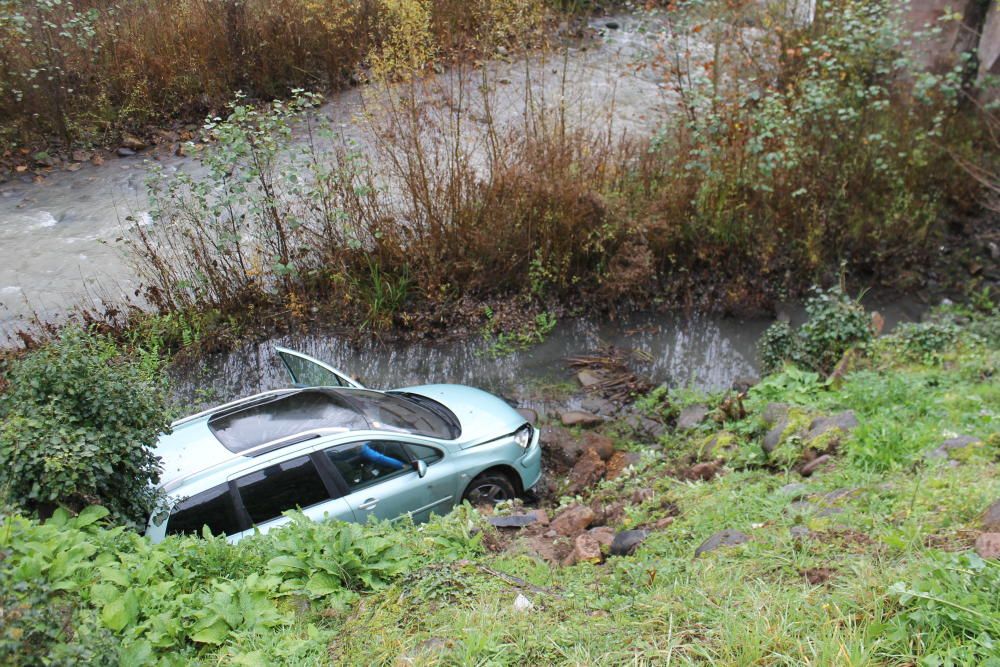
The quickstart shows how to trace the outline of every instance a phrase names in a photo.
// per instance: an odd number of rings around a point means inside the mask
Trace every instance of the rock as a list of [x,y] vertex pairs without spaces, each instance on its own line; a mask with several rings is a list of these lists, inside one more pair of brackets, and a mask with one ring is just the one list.
[[975,544],[975,549],[978,555],[985,559],[1000,559],[1000,532],[983,532],[977,538]]
[[632,452],[627,452],[615,451],[606,463],[605,475],[605,479],[613,480],[619,477],[629,466],[637,464],[640,459],[639,454]]
[[926,459],[940,459],[949,458],[955,460],[961,460],[964,456],[966,448],[976,446],[981,444],[981,440],[971,436],[959,436],[947,440],[943,442],[936,448],[925,455]]
[[853,410],[848,410],[831,416],[819,417],[815,419],[810,423],[808,431],[805,436],[806,442],[811,441],[825,434],[838,429],[843,432],[849,432],[858,426],[858,421]]
[[122,147],[135,151],[139,151],[146,147],[145,142],[133,135],[127,134],[123,134],[121,144]]
[[97,166],[101,166],[104,162],[104,158],[99,154],[95,154],[91,157],[90,161],[93,165]]
[[802,483],[790,483],[778,489],[779,494],[793,498],[800,498],[808,493],[808,487]]
[[832,460],[832,457],[828,454],[823,454],[809,462],[800,469],[800,474],[805,477],[811,476],[818,469]]
[[543,447],[556,462],[567,468],[574,466],[585,451],[594,451],[601,460],[608,460],[615,453],[613,440],[598,433],[586,432],[578,437],[571,432],[560,427],[546,427],[541,430],[540,439]]
[[662,529],[668,526],[674,522],[675,518],[671,516],[667,516],[658,520],[653,524],[656,529]]
[[793,538],[797,540],[805,539],[811,536],[811,531],[807,527],[800,525],[795,525],[790,527],[789,531]]
[[535,410],[528,408],[517,408],[516,410],[529,424],[533,425],[537,425],[538,421],[538,414]]
[[524,612],[532,610],[534,606],[532,602],[528,598],[522,594],[518,592],[513,604],[513,609],[518,612]]
[[987,508],[983,515],[982,522],[983,530],[986,532],[1000,532],[1000,500],[998,500]]
[[612,21],[610,21],[605,24],[608,29],[613,30],[618,30],[620,26],[618,22]]
[[578,534],[587,529],[593,521],[595,517],[595,513],[590,507],[583,505],[575,505],[565,510],[556,517],[551,523],[551,528],[559,534],[565,536],[570,536]]
[[582,533],[575,538],[573,550],[565,561],[565,565],[570,565],[585,562],[600,563],[602,559],[601,546],[595,537],[589,533]]
[[716,460],[709,462],[704,462],[696,464],[686,471],[684,475],[687,479],[695,481],[697,480],[708,481],[715,477],[720,465]]
[[577,379],[581,386],[585,388],[589,388],[601,383],[603,379],[601,375],[594,371],[589,369],[584,369],[577,373]]
[[615,530],[609,526],[600,526],[591,528],[586,532],[589,534],[600,544],[602,548],[610,548],[615,538]]
[[739,394],[746,393],[751,388],[759,383],[759,379],[752,376],[739,376],[733,379],[731,386],[732,390]]
[[751,538],[743,532],[737,530],[725,529],[714,534],[704,541],[695,551],[694,556],[697,557],[701,555],[725,546],[735,546],[748,542]]
[[733,433],[726,431],[721,431],[706,437],[698,451],[698,458],[702,460],[721,458],[731,449],[738,444],[736,437]]
[[676,424],[676,430],[681,431],[689,430],[694,428],[703,422],[709,413],[709,409],[707,405],[699,403],[685,407],[681,412]]
[[599,425],[606,421],[601,417],[591,413],[579,410],[572,410],[561,413],[560,417],[562,424],[567,427],[580,426],[585,428]]
[[547,512],[543,509],[539,509],[531,510],[528,514],[534,515],[537,523],[541,526],[545,526],[549,525],[549,518]]
[[587,449],[582,454],[569,473],[569,484],[568,489],[570,493],[575,494],[593,486],[602,479],[606,468],[605,463],[593,449]]
[[638,547],[649,535],[649,531],[643,530],[626,530],[615,535],[613,541],[610,546],[610,554],[617,556],[627,556],[632,554]]
[[597,397],[588,397],[581,401],[580,407],[583,411],[595,414],[599,416],[612,416],[616,411],[616,406],[611,401]]
[[433,637],[421,642],[411,650],[399,656],[395,662],[396,667],[402,667],[411,665],[424,664],[427,659],[432,655],[441,653],[449,648],[449,641],[438,637]]
[[65,170],[70,172],[74,172],[80,170],[82,164],[73,162],[75,163],[70,163],[66,165]]
[[116,150],[116,154],[120,157],[130,157],[136,155],[135,151],[129,148],[122,146],[124,147],[120,147]]
[[763,415],[763,421],[768,425],[769,429],[765,436],[762,446],[765,452],[769,454],[781,443],[782,437],[788,425],[788,419],[789,405],[780,403],[771,403],[766,406]]
[[634,431],[637,435],[657,439],[666,432],[666,427],[663,423],[639,414],[631,414],[623,420],[627,426]]
[[85,162],[91,160],[91,154],[85,151],[79,150],[73,150],[69,158],[74,162]]
[[784,403],[770,403],[765,406],[762,417],[767,426],[773,426],[787,419],[789,410],[789,405]]
[[489,517],[488,522],[491,525],[498,528],[521,528],[538,522],[538,517],[532,513],[527,514],[519,514],[503,516],[495,516]]

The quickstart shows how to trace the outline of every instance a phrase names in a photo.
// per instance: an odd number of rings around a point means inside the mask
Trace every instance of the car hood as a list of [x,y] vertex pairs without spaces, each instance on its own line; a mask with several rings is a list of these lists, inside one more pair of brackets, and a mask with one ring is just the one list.
[[452,411],[459,420],[462,432],[458,440],[462,445],[473,444],[494,439],[512,433],[526,422],[525,418],[503,400],[492,394],[475,388],[459,385],[439,384],[402,388],[393,391],[416,394],[429,398],[442,404]]

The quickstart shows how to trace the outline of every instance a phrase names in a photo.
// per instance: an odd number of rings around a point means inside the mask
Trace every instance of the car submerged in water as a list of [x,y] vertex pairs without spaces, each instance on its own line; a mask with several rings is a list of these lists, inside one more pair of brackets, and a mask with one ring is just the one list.
[[535,486],[541,475],[539,432],[502,399],[479,389],[457,385],[426,385],[387,391],[368,390],[332,366],[280,346],[275,349],[290,377],[294,387],[257,394],[175,421],[171,433],[160,438],[155,448],[163,469],[160,486],[165,498],[147,524],[146,536],[157,542],[172,534],[200,534],[205,527],[233,543],[258,531],[264,533],[291,521],[284,512],[298,509],[313,520],[335,519],[356,522],[407,516],[418,522],[448,511],[465,500],[477,506],[509,500]]

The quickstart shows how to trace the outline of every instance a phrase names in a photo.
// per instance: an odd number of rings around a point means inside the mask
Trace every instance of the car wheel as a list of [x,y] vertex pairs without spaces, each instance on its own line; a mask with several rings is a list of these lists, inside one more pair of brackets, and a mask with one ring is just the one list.
[[481,475],[473,480],[465,492],[463,499],[467,501],[474,506],[488,505],[493,506],[502,501],[512,500],[517,496],[514,486],[506,475],[494,472]]

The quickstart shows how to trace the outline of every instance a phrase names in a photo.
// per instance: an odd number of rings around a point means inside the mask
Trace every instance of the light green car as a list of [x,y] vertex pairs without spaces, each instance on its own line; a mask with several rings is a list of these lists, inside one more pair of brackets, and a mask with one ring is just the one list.
[[284,348],[276,349],[295,387],[262,393],[176,421],[155,447],[163,468],[161,487],[166,499],[149,520],[146,535],[157,542],[172,534],[201,533],[204,526],[234,542],[257,531],[266,532],[290,521],[283,513],[297,508],[314,520],[335,519],[365,523],[370,518],[391,519],[409,514],[417,522],[448,511],[466,499],[476,505],[511,499],[536,485],[541,475],[541,454],[538,431],[503,400],[479,389],[456,385],[428,385],[382,392],[364,388],[343,373],[315,359]]

